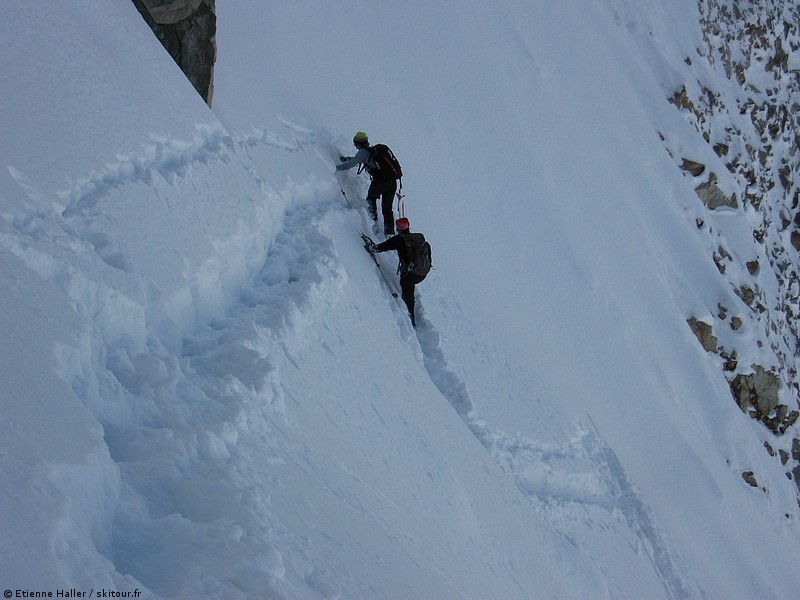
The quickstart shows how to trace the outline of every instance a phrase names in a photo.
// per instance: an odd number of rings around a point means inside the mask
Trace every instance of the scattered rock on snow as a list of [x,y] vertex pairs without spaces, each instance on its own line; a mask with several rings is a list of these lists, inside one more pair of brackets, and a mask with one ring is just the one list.
[[753,471],[746,471],[742,473],[742,477],[749,485],[753,487],[757,487],[758,485],[754,475]]
[[752,407],[758,414],[759,419],[763,418],[779,405],[778,394],[780,387],[780,380],[775,374],[758,365],[752,365],[754,373],[737,375],[730,383],[731,389],[738,405],[745,412]]
[[728,197],[717,185],[717,178],[715,174],[711,173],[708,180],[695,188],[697,195],[709,209],[714,210],[720,207],[738,208],[738,203],[735,192]]
[[696,177],[702,174],[705,170],[705,165],[703,164],[689,159],[683,158],[682,161],[681,168]]
[[687,322],[704,349],[708,352],[716,352],[718,340],[713,334],[713,330],[711,325],[699,320],[694,317],[690,317]]

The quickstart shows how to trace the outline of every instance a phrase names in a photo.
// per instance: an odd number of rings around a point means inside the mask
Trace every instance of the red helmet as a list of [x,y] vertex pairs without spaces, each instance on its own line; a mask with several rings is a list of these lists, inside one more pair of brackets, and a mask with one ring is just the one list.
[[397,219],[395,223],[397,231],[408,231],[410,228],[410,223],[408,219],[404,217],[400,217],[402,218]]

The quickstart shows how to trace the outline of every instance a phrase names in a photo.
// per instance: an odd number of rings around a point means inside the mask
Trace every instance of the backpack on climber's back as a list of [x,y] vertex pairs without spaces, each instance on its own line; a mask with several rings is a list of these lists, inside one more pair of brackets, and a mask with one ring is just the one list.
[[370,174],[374,177],[382,179],[398,180],[402,178],[402,167],[390,148],[384,144],[376,144],[369,149],[373,157],[378,166],[377,169],[371,169]]
[[432,265],[431,247],[422,233],[415,232],[413,233],[400,233],[403,237],[406,247],[406,259],[405,263],[408,271],[424,279],[431,269]]

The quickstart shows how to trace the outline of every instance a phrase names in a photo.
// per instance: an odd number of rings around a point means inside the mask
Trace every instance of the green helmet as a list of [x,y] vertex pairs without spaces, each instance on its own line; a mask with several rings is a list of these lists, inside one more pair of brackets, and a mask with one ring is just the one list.
[[358,131],[354,136],[353,141],[354,144],[368,144],[368,137],[366,133],[362,131]]

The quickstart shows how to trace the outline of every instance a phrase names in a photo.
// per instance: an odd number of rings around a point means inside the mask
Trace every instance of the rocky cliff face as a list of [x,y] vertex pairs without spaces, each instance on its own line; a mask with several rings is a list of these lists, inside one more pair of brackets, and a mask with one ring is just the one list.
[[[800,48],[800,9],[794,1],[774,0],[743,2],[736,0],[698,0],[704,46],[687,50],[686,63],[697,77],[678,89],[669,99],[711,147],[724,166],[726,184],[720,185],[721,176],[692,156],[672,156],[691,180],[706,212],[695,223],[708,238],[710,257],[742,303],[737,306],[718,305],[711,317],[691,315],[687,321],[702,345],[723,369],[737,407],[767,428],[763,435],[765,449],[783,465],[800,498],[800,440],[797,423],[800,404],[800,387],[797,378],[800,349],[800,178],[800,61],[796,57]],[[758,474],[748,470],[741,475],[748,484],[759,487]],[[714,218],[725,210],[735,218]]]
[[213,73],[216,56],[216,27],[215,0],[132,0],[137,8],[161,42],[207,104],[211,105],[213,94]]

